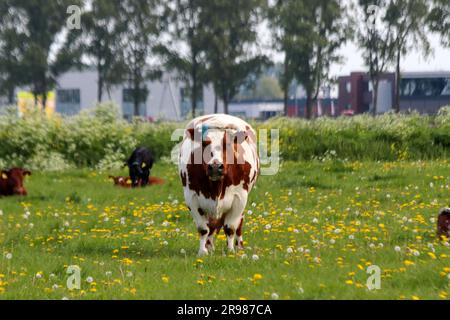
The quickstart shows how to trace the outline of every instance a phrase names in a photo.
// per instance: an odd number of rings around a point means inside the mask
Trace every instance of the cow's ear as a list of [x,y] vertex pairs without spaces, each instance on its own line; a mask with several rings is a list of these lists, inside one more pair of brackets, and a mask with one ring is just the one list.
[[238,131],[235,135],[235,143],[241,143],[245,141],[248,141],[249,136],[247,131]]
[[31,171],[27,170],[23,170],[23,175],[25,176],[29,175],[27,176],[31,176]]
[[8,173],[5,171],[1,171],[0,178],[5,180],[8,179]]
[[191,140],[194,140],[195,136],[194,137],[195,133],[195,129],[193,128],[189,128],[188,130],[187,128],[187,133]]

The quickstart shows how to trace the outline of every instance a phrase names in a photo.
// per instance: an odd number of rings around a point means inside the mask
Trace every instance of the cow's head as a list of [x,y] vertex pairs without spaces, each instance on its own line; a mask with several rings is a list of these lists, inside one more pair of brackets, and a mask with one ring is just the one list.
[[129,173],[131,181],[133,187],[137,187],[140,183],[142,178],[148,176],[149,174],[149,170],[148,166],[145,162],[135,161],[135,162],[129,164]]
[[130,178],[129,177],[117,176],[109,176],[109,178],[113,180],[115,186],[128,187],[130,187],[132,183]]
[[109,176],[109,179],[112,179],[114,183],[114,185],[121,185],[125,183],[125,178],[121,176],[116,176],[118,177],[113,176]]
[[31,172],[28,170],[20,168],[13,168],[9,170],[2,170],[0,176],[1,179],[6,180],[8,188],[14,196],[15,195],[20,195],[24,196],[28,194],[23,184],[24,180],[24,176],[31,175]]
[[194,161],[196,162],[200,160],[202,161],[203,168],[206,174],[211,181],[221,181],[227,173],[231,166],[244,163],[243,158],[244,153],[241,144],[248,139],[248,133],[245,131],[240,131],[233,127],[221,128],[217,128],[211,127],[205,124],[203,124],[195,129],[189,130],[192,139],[200,144],[201,141],[201,148],[202,154],[201,158],[194,155]]

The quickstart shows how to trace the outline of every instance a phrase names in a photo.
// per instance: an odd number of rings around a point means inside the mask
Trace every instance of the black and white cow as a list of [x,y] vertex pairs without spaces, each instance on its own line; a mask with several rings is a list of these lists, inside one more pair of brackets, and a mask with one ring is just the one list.
[[144,147],[140,147],[135,149],[130,157],[127,161],[127,164],[129,168],[129,175],[131,179],[131,184],[133,188],[139,186],[145,187],[148,183],[150,175],[150,171],[153,167],[154,159],[152,154],[150,150]]

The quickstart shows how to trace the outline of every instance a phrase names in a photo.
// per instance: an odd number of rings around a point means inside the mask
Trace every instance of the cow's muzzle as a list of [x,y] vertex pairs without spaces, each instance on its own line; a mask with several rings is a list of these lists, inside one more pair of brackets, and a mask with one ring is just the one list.
[[209,179],[213,181],[217,181],[221,179],[223,177],[224,173],[224,165],[222,164],[209,164],[208,167],[208,175]]
[[27,191],[23,187],[13,188],[13,193],[14,195],[25,196],[27,195]]

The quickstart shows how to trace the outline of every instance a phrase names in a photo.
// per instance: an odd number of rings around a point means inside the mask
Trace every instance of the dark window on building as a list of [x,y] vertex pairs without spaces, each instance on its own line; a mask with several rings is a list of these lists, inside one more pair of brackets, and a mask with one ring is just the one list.
[[369,81],[363,81],[362,87],[363,85],[363,91],[366,92],[370,92],[369,87]]
[[80,89],[61,89],[57,90],[57,99],[58,103],[77,104],[81,103],[80,102]]
[[401,96],[406,97],[429,97],[450,96],[450,78],[412,78],[410,79],[402,79],[401,82],[401,89],[400,87]]
[[[123,102],[128,103],[133,103],[134,101],[133,95],[134,91],[134,89],[123,89]],[[146,88],[144,89],[140,89],[140,103],[145,103],[147,99],[148,94],[148,90]]]
[[56,92],[56,111],[61,114],[66,116],[70,116],[79,113],[81,109],[80,100],[80,89],[58,89]]
[[138,109],[136,112],[134,105],[134,98],[133,100],[134,89],[127,88],[122,90],[122,112],[124,119],[131,120],[135,116],[147,117],[147,110],[146,103],[148,95],[148,89],[144,88],[140,90],[140,101],[138,105]]

